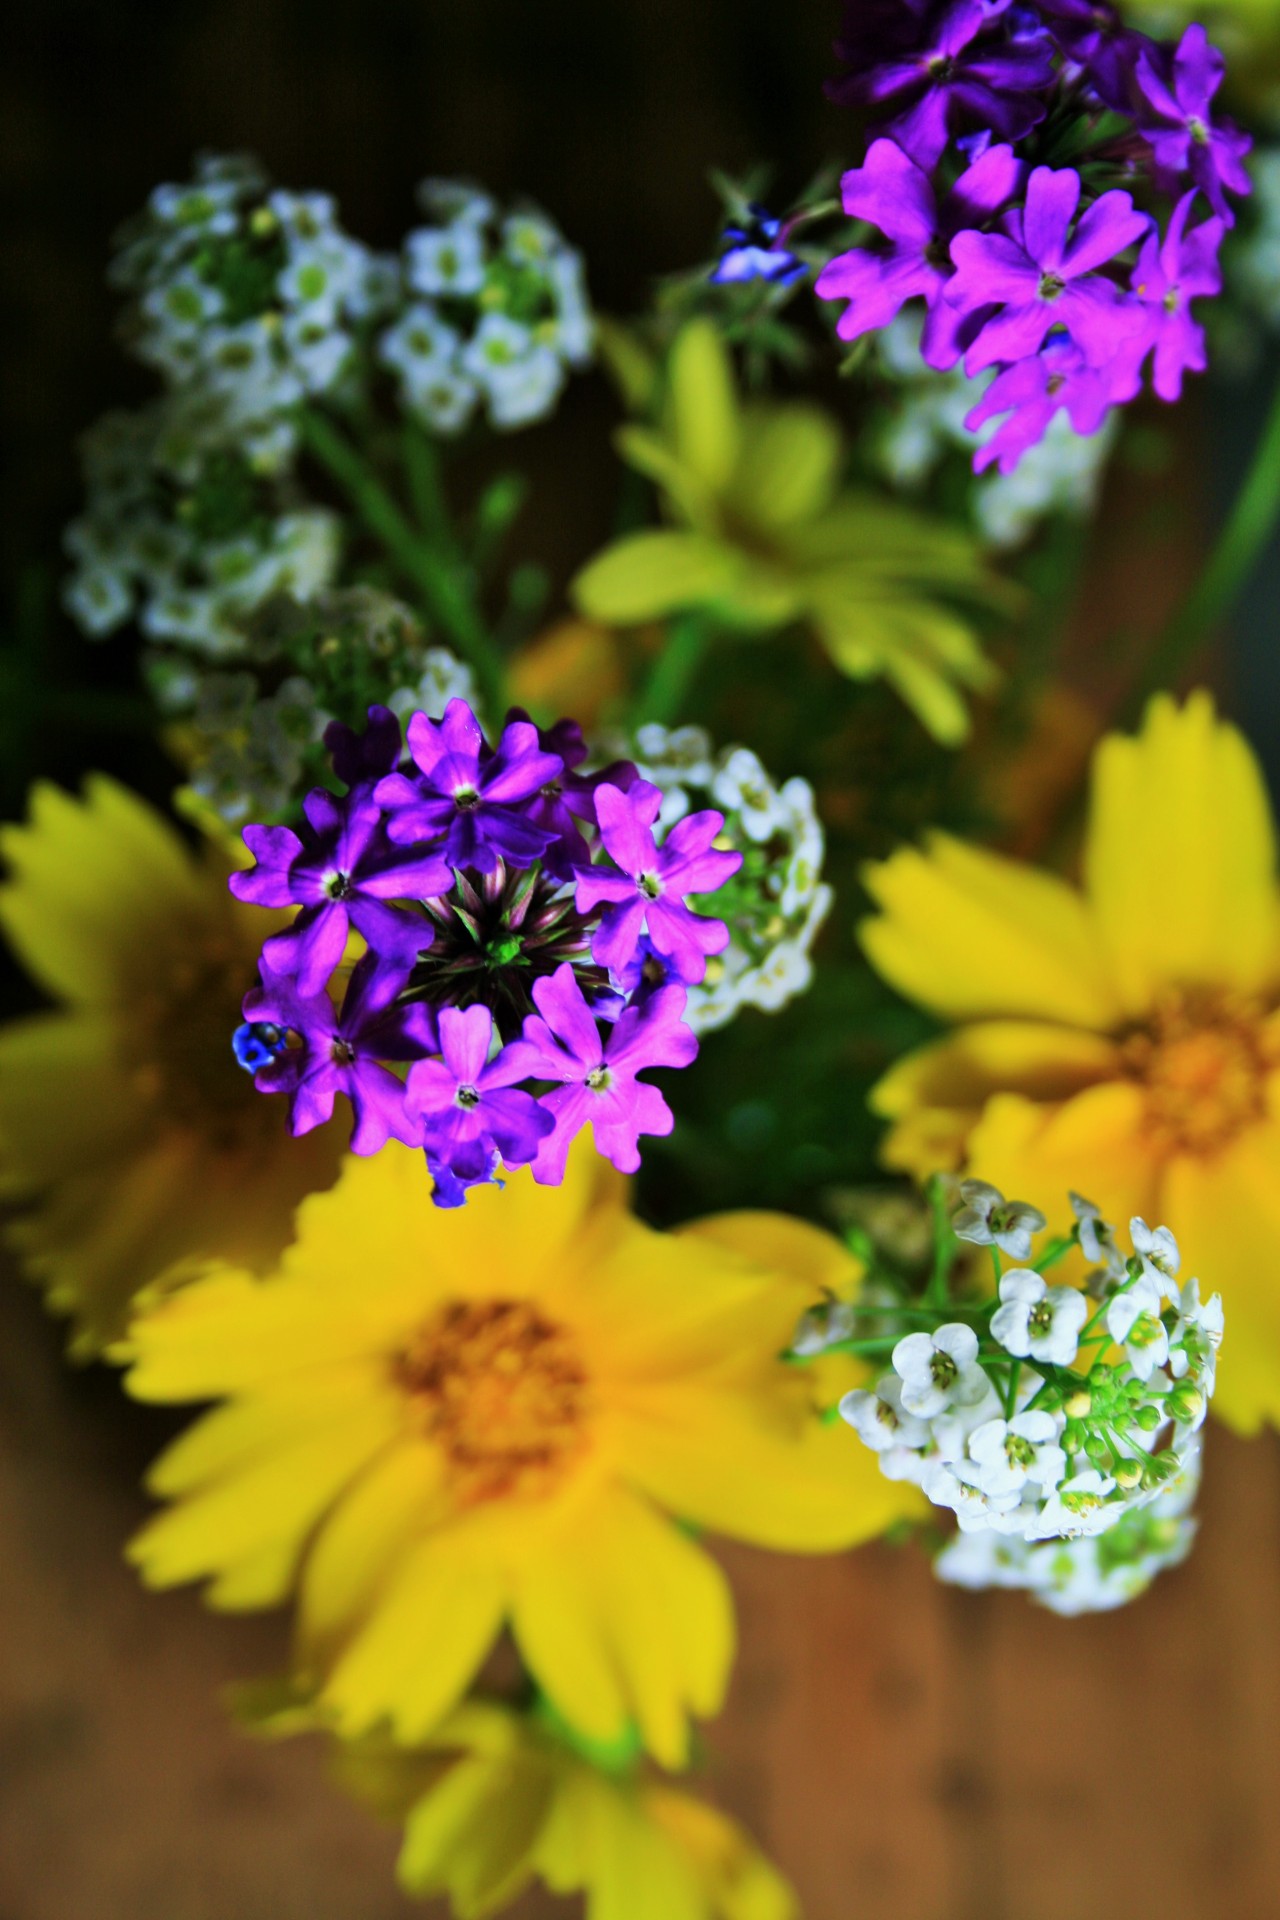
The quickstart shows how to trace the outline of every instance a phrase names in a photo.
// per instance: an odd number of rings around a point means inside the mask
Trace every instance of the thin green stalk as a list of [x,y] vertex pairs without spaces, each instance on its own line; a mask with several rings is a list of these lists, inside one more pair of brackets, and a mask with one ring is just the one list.
[[447,560],[418,535],[396,501],[357,450],[325,415],[306,409],[300,417],[306,446],[341,488],[366,525],[421,594],[429,612],[471,666],[490,716],[499,719],[505,709],[504,676],[501,659],[471,600]]
[[709,651],[712,635],[706,616],[697,612],[687,612],[673,620],[665,643],[636,701],[635,724],[654,723],[669,725],[682,717],[688,693]]
[[437,549],[452,547],[454,543],[435,448],[428,436],[416,420],[410,419],[405,422],[401,439],[401,452],[415,514],[421,531]]
[[1127,703],[1125,718],[1136,721],[1150,693],[1176,683],[1182,672],[1234,605],[1280,521],[1280,380],[1249,469],[1208,562],[1192,593],[1172,617],[1151,653]]

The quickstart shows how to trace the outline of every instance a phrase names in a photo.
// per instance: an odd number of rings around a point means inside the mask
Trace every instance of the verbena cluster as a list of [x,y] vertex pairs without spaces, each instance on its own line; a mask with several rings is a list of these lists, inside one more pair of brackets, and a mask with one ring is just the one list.
[[[870,1347],[890,1347],[891,1369],[872,1390],[855,1390],[842,1400],[839,1412],[877,1456],[886,1478],[916,1482],[935,1505],[955,1511],[962,1532],[991,1534],[1027,1543],[1079,1539],[1104,1533],[1179,1486],[1198,1461],[1199,1436],[1213,1388],[1224,1317],[1218,1296],[1202,1304],[1196,1279],[1177,1285],[1179,1251],[1170,1230],[1131,1221],[1132,1253],[1124,1254],[1095,1206],[1072,1194],[1075,1225],[1029,1265],[1045,1216],[978,1180],[965,1180],[950,1230],[958,1240],[990,1249],[996,1272],[996,1296],[985,1301],[935,1299],[896,1308],[876,1302],[864,1308],[890,1330]],[[1050,1284],[1045,1271],[1075,1248],[1094,1264],[1086,1287]],[[826,1343],[867,1350],[849,1334],[857,1312],[846,1307]],[[1015,1554],[1004,1565],[1025,1570],[1029,1586],[1043,1561]],[[1001,1253],[1018,1263],[1003,1269]]]
[[819,296],[848,302],[837,329],[849,341],[885,327],[909,300],[924,302],[923,359],[935,369],[995,370],[995,377],[966,424],[1003,423],[974,456],[978,472],[994,462],[1010,472],[1062,411],[1080,434],[1096,433],[1113,407],[1136,398],[1149,365],[1153,389],[1166,401],[1179,397],[1184,372],[1206,366],[1204,331],[1190,311],[1195,298],[1220,292],[1219,246],[1234,217],[1228,196],[1250,191],[1243,160],[1252,142],[1215,109],[1225,64],[1200,25],[1190,26],[1176,48],[1133,30],[1101,0],[851,0],[838,50],[851,71],[831,88],[835,98],[862,111],[875,132],[863,162],[841,181],[845,211],[875,230],[870,240],[833,258],[816,282]]
[[[684,1016],[687,990],[729,942],[727,926],[690,906],[690,897],[713,894],[740,869],[741,854],[716,847],[724,817],[713,809],[686,814],[658,846],[653,834],[663,795],[626,762],[584,775],[587,748],[574,722],[542,732],[520,714],[511,714],[494,748],[465,700],[454,699],[438,722],[419,711],[409,720],[405,764],[399,722],[386,707],[372,706],[363,736],[336,722],[325,734],[344,796],[317,789],[308,796],[301,830],[253,824],[243,834],[257,864],[230,882],[236,897],[268,908],[301,908],[291,928],[264,943],[259,986],[248,995],[235,1049],[263,1092],[288,1092],[295,1135],[327,1121],[341,1092],[354,1109],[353,1151],[374,1154],[392,1138],[424,1149],[438,1205],[458,1205],[471,1185],[496,1180],[500,1166],[530,1164],[538,1182],[559,1184],[570,1142],[590,1122],[597,1148],[623,1172],[637,1169],[639,1136],[670,1133],[673,1117],[658,1088],[636,1077],[646,1068],[688,1064],[698,1047]],[[353,931],[367,947],[334,1000]]]
[[[661,790],[663,798],[654,831],[659,842],[692,810],[718,808],[725,820],[717,844],[738,851],[743,864],[715,897],[715,910],[729,928],[728,946],[708,959],[704,979],[690,986],[685,1019],[695,1032],[711,1031],[728,1023],[746,1005],[774,1012],[811,985],[811,949],[832,905],[832,889],[823,882],[824,837],[809,784],[796,776],[779,785],[749,748],[734,745],[717,751],[703,728],[688,726],[673,729],[650,723],[638,729],[629,750],[643,778]],[[661,955],[652,954],[650,964],[661,966]]]

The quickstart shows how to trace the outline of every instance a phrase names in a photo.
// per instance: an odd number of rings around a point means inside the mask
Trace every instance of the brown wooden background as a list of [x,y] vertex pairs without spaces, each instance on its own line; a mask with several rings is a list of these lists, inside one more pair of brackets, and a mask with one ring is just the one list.
[[[941,1590],[915,1552],[876,1546],[853,1556],[803,1561],[736,1549],[724,1555],[740,1597],[741,1650],[728,1711],[711,1730],[711,1791],[752,1827],[800,1887],[809,1920],[1270,1920],[1280,1913],[1280,1459],[1273,1438],[1245,1444],[1218,1430],[1210,1438],[1203,1532],[1191,1562],[1126,1611],[1089,1622],[1057,1621],[1015,1596],[976,1597]],[[231,1731],[216,1702],[221,1686],[279,1663],[280,1621],[214,1618],[190,1594],[144,1595],[119,1556],[143,1509],[136,1476],[164,1434],[156,1415],[125,1405],[109,1375],[68,1375],[34,1297],[9,1279],[0,1286],[0,1920],[386,1920],[420,1911],[393,1887],[394,1838],[329,1785],[313,1742],[262,1748]],[[573,1909],[531,1897],[517,1911],[526,1920]]]

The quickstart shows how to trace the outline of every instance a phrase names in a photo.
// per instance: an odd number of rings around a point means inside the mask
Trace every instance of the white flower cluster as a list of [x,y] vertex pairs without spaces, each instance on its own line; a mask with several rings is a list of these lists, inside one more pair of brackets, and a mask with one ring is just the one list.
[[294,495],[287,470],[264,473],[235,441],[217,438],[182,405],[163,400],[137,411],[108,413],[81,441],[87,509],[67,528],[63,544],[76,565],[64,589],[64,603],[84,632],[102,638],[136,617],[145,635],[214,658],[232,657],[244,648],[239,624],[252,609],[281,591],[306,599],[334,579],[340,555],[340,521],[326,509],[304,504]]
[[716,897],[715,912],[730,927],[730,944],[723,954],[709,958],[705,980],[689,990],[686,1019],[695,1032],[711,1031],[728,1023],[746,1005],[773,1012],[807,989],[812,981],[811,947],[832,903],[832,889],[821,880],[825,841],[809,784],[795,777],[778,786],[749,749],[733,746],[717,752],[701,727],[670,729],[652,723],[641,727],[627,750],[644,778],[662,790],[664,796],[656,830],[660,840],[687,812],[713,807],[725,815],[725,826],[716,846],[741,850],[744,862],[739,872]]
[[[961,1530],[1034,1543],[1100,1536],[1180,1483],[1198,1454],[1198,1436],[1213,1389],[1224,1318],[1218,1296],[1202,1304],[1196,1279],[1177,1286],[1178,1250],[1170,1230],[1131,1221],[1132,1255],[1126,1259],[1095,1206],[1073,1194],[1076,1223],[1072,1237],[1096,1267],[1096,1299],[1079,1287],[1051,1285],[1035,1267],[1015,1266],[1001,1272],[995,1302],[897,1339],[891,1369],[874,1390],[846,1394],[839,1412],[878,1456],[886,1477],[918,1483],[933,1503],[956,1512]],[[958,1238],[1027,1260],[1044,1216],[979,1181],[963,1181],[952,1229]],[[1107,1363],[1100,1355],[1109,1348],[1122,1349],[1122,1358]],[[1073,1364],[1092,1355],[1092,1364],[1073,1372]]]
[[359,324],[385,311],[394,291],[394,269],[341,230],[329,195],[276,190],[254,160],[243,156],[203,156],[191,183],[156,187],[142,216],[125,230],[110,278],[133,298],[125,329],[137,356],[158,370],[169,387],[195,403],[261,467],[285,461],[294,443],[293,409],[307,397],[331,393],[350,368]]
[[[961,367],[947,373],[928,369],[919,355],[920,319],[906,312],[876,337],[880,364],[896,394],[892,414],[871,446],[874,457],[892,486],[913,489],[925,482],[952,448],[970,455],[999,429],[998,420],[973,433],[963,425],[966,417],[980,400],[994,373],[968,378]],[[1012,475],[990,471],[972,482],[971,510],[979,532],[994,549],[1011,550],[1028,542],[1045,519],[1059,513],[1084,519],[1093,511],[1119,428],[1114,417],[1094,436],[1078,435],[1063,412],[1054,417],[1042,441],[1025,455]]]
[[400,307],[393,324],[377,339],[377,358],[398,376],[401,404],[437,434],[454,435],[464,430],[482,404],[492,427],[507,430],[531,424],[552,412],[570,370],[588,365],[592,355],[593,325],[586,295],[582,261],[545,214],[530,209],[501,214],[490,195],[457,182],[427,180],[419,190],[420,203],[433,223],[408,233],[402,250]]

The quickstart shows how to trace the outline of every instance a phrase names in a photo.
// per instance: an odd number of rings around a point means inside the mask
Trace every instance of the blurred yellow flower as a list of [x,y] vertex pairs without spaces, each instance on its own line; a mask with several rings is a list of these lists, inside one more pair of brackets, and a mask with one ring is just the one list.
[[903,850],[865,875],[880,912],[860,929],[867,955],[892,984],[958,1030],[899,1061],[873,1092],[873,1106],[893,1123],[883,1154],[889,1165],[917,1173],[959,1164],[1056,1217],[1067,1186],[1082,1191],[1116,1222],[1137,1214],[1172,1226],[1190,1272],[1199,1267],[1225,1300],[1232,1353],[1214,1406],[1241,1431],[1280,1417],[1280,910],[1274,829],[1259,767],[1239,731],[1216,719],[1211,698],[1201,691],[1180,707],[1166,695],[1152,700],[1139,737],[1108,736],[1095,752],[1081,891],[1055,877],[938,833],[922,851]]
[[275,1103],[260,1096],[232,1056],[231,1041],[268,922],[227,892],[228,857],[212,845],[197,859],[161,815],[112,780],[95,776],[78,799],[46,783],[32,792],[29,823],[0,831],[9,877],[0,888],[0,925],[29,973],[59,1006],[0,1028],[0,1192],[26,1205],[5,1231],[55,1311],[73,1316],[72,1352],[86,1358],[118,1336],[135,1293],[182,1259],[220,1257],[261,1268],[274,1262],[291,1236],[295,1208],[305,1193],[333,1183],[346,1141],[337,1127],[294,1142]]
[[1231,87],[1245,93],[1257,93],[1274,86],[1280,46],[1280,8],[1275,0],[1123,0],[1122,11],[1139,27],[1159,37],[1178,37],[1188,24],[1201,22],[1230,59],[1228,76]]
[[[495,1703],[474,1701],[455,1709],[425,1743],[409,1751],[378,1739],[339,1744],[335,1764],[339,1780],[381,1815],[406,1827],[397,1876],[407,1893],[424,1897],[447,1896],[456,1920],[479,1920],[505,1906],[536,1878],[560,1895],[584,1894],[587,1920],[798,1920],[796,1897],[739,1826],[713,1807],[642,1773],[601,1771],[573,1753],[532,1718]],[[303,1714],[288,1718],[288,1731],[322,1723]]]
[[970,723],[960,689],[986,690],[996,678],[966,621],[949,602],[1009,605],[1009,591],[984,565],[971,536],[943,521],[842,487],[843,446],[837,426],[824,411],[805,403],[740,403],[727,350],[711,323],[694,320],[680,334],[670,354],[665,416],[660,431],[632,424],[617,436],[623,458],[657,484],[676,527],[626,535],[589,563],[572,584],[577,605],[590,619],[631,626],[684,609],[704,608],[726,627],[757,635],[801,621],[811,627],[839,669],[856,679],[885,676],[934,736],[949,745],[965,738]]
[[574,1154],[562,1188],[538,1187],[523,1170],[451,1213],[433,1208],[420,1155],[390,1146],[377,1158],[349,1161],[336,1188],[303,1204],[295,1242],[269,1279],[217,1268],[161,1301],[134,1326],[131,1392],[147,1401],[226,1400],[161,1456],[149,1484],[174,1504],[142,1530],[130,1555],[155,1587],[208,1576],[213,1605],[253,1609],[298,1594],[297,1672],[347,1735],[388,1722],[402,1741],[423,1738],[467,1689],[505,1622],[556,1710],[592,1740],[618,1740],[635,1718],[647,1747],[669,1766],[685,1760],[688,1715],[719,1708],[732,1655],[730,1591],[715,1561],[665,1514],[762,1545],[797,1551],[839,1549],[881,1531],[905,1506],[866,1453],[815,1413],[812,1381],[777,1358],[823,1285],[847,1286],[851,1259],[830,1235],[779,1216],[729,1216],[663,1235],[628,1214],[625,1184],[589,1149]]

